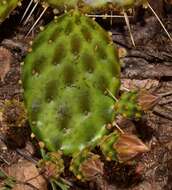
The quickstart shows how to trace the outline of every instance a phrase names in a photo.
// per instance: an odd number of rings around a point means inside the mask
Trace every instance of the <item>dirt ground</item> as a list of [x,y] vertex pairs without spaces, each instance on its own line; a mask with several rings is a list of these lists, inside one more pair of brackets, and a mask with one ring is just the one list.
[[[132,45],[129,37],[127,28],[124,24],[122,20],[114,19],[112,23],[108,20],[98,20],[104,27],[112,32],[114,41],[124,54],[121,54],[122,70],[122,87],[131,88],[135,86],[146,89],[157,94],[164,95],[151,112],[146,113],[142,120],[138,122],[134,122],[135,126],[134,129],[136,134],[150,147],[150,151],[139,156],[132,162],[125,164],[113,163],[115,162],[105,163],[105,173],[101,182],[99,179],[99,185],[92,183],[81,183],[75,180],[68,172],[65,177],[72,185],[71,190],[82,190],[86,189],[93,190],[97,189],[112,190],[172,190],[172,43],[166,35],[155,17],[148,11],[137,9],[135,18],[131,20],[131,26],[136,45],[136,48]],[[23,101],[21,78],[21,65],[29,47],[29,42],[35,37],[39,30],[39,26],[47,24],[53,17],[52,10],[48,10],[32,33],[26,38],[24,38],[27,32],[32,25],[42,9],[38,7],[26,26],[19,22],[28,2],[29,1],[25,0],[22,6],[13,12],[10,18],[0,25],[0,60],[3,55],[3,61],[0,61],[0,70],[1,77],[0,86],[0,108],[4,106],[4,101],[14,99]],[[37,152],[31,142],[29,125],[22,131],[22,135],[17,136],[13,135],[9,137],[1,121],[0,126],[0,167],[12,174],[21,172],[21,163],[24,163],[23,170],[28,169],[28,159],[33,165],[37,159]],[[152,4],[158,14],[162,19],[168,31],[172,34],[172,5],[163,4],[160,0]],[[38,189],[45,189],[47,182],[42,178],[34,183],[41,183]],[[124,126],[120,126],[125,130],[131,130]],[[13,116],[14,109],[8,112]],[[21,186],[17,189],[25,189],[25,186]],[[26,189],[34,189],[34,187],[30,187]]]

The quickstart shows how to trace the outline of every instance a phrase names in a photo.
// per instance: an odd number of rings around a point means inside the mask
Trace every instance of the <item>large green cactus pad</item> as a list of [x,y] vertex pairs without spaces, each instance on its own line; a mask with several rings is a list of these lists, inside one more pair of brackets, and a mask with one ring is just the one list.
[[5,20],[5,18],[9,16],[12,10],[17,7],[17,6],[20,2],[22,0],[0,0],[0,23]]
[[55,21],[49,24],[43,32],[39,34],[33,45],[33,51],[27,57],[23,69],[23,79],[24,95],[31,125],[33,131],[40,140],[44,141],[49,150],[54,150],[61,149],[66,154],[73,154],[89,145],[93,146],[106,132],[105,125],[112,121],[113,113],[113,107],[114,101],[106,94],[106,88],[115,95],[119,89],[120,67],[117,55],[117,51],[113,44],[111,39],[108,34],[94,21],[76,11],[73,11],[60,17]]
[[148,0],[69,0],[43,0],[52,6],[56,8],[60,8],[65,7],[67,9],[78,7],[82,9],[85,12],[89,11],[93,9],[103,9],[107,7],[109,5],[114,8],[120,9],[123,8],[133,8],[133,7],[144,3]]

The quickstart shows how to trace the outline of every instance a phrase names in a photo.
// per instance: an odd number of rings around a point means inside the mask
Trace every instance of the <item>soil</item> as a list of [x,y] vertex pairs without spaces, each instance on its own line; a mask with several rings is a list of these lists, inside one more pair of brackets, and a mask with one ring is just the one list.
[[[133,122],[135,133],[150,147],[150,151],[139,156],[132,161],[125,164],[121,164],[113,162],[105,162],[105,167],[104,176],[95,183],[82,183],[76,180],[67,171],[64,177],[72,184],[71,190],[87,189],[92,190],[98,189],[115,190],[172,190],[172,96],[172,43],[166,35],[155,17],[148,11],[139,8],[135,13],[136,16],[131,21],[131,29],[137,46],[133,48],[127,29],[122,20],[114,19],[113,22],[110,20],[98,20],[101,25],[112,32],[114,42],[116,43],[121,52],[125,52],[124,56],[121,54],[122,70],[122,88],[127,88],[131,89],[134,85],[140,88],[145,88],[155,94],[164,95],[161,99],[155,106],[152,111],[147,112],[143,117],[141,121]],[[39,31],[39,27],[46,24],[54,17],[51,9],[48,10],[30,35],[25,37],[27,32],[35,21],[42,9],[39,5],[26,25],[20,22],[23,13],[29,1],[25,0],[22,6],[16,9],[6,21],[0,25],[0,54],[6,51],[5,57],[2,62],[0,56],[0,65],[1,63],[0,73],[3,72],[3,77],[0,82],[0,106],[3,107],[5,100],[18,100],[22,102],[23,98],[21,80],[21,64],[28,51],[30,42],[36,36]],[[22,160],[29,160],[34,163],[38,160],[37,148],[31,144],[30,131],[27,121],[21,135],[17,136],[18,140],[14,134],[9,139],[9,130],[8,132],[1,121],[0,126],[0,167],[6,170]],[[159,0],[151,3],[158,15],[163,19],[163,22],[169,32],[172,36],[172,5],[163,3],[163,1]],[[125,130],[130,130],[124,126],[120,126]],[[0,114],[0,121],[2,117]]]

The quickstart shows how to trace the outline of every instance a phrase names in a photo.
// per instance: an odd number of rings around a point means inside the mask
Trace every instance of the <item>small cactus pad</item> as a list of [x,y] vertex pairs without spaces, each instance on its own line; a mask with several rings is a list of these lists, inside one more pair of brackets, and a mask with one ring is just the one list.
[[106,88],[116,96],[120,83],[120,65],[118,59],[117,52],[108,33],[103,30],[95,21],[83,15],[77,11],[72,11],[65,14],[49,24],[46,28],[37,38],[33,44],[32,51],[27,57],[23,69],[23,84],[25,101],[29,116],[30,123],[33,131],[38,138],[45,143],[46,147],[51,151],[61,149],[66,155],[70,155],[82,150],[87,146],[94,146],[101,137],[107,132],[104,126],[112,121],[113,115],[113,108],[114,100],[106,94]]
[[138,100],[138,92],[136,91],[132,91],[130,92],[126,92],[122,94],[119,101],[115,103],[114,110],[115,110],[115,114],[118,115],[118,114],[121,115],[126,118],[131,118],[140,119],[142,111],[142,107],[140,105],[139,107]]
[[86,180],[93,180],[96,176],[100,174],[102,175],[103,173],[103,164],[100,159],[99,155],[94,154],[88,151],[90,150],[87,149],[82,150],[79,154],[75,155],[71,161],[70,165],[70,169],[77,178],[79,180],[85,181]]
[[1,0],[0,3],[0,23],[4,21],[6,17],[8,17],[13,9],[14,9],[18,6],[21,1],[22,0]]
[[108,135],[106,135],[101,139],[100,144],[100,148],[102,152],[105,156],[108,161],[113,160],[117,160],[117,153],[115,149],[113,147],[114,143],[116,143],[117,142],[119,138],[119,134],[116,132],[114,132]]
[[38,163],[38,167],[42,170],[45,177],[49,179],[52,178],[58,178],[64,170],[64,163],[62,157],[62,153],[58,151],[59,152],[50,152],[45,155],[43,159],[41,159]]
[[78,7],[79,8],[85,12],[89,11],[93,9],[102,9],[102,10],[107,7],[112,7],[116,9],[127,8],[132,8],[135,6],[143,4],[148,0],[69,0],[44,0],[44,1],[52,6],[52,7],[57,8],[62,8],[69,9]]

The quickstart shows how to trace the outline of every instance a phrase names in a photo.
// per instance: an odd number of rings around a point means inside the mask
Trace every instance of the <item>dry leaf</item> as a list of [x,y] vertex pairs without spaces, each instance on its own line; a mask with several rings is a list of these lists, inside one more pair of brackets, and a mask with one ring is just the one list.
[[[24,161],[18,162],[19,163],[13,165],[7,169],[7,173],[9,176],[13,176],[16,180],[24,182],[28,182],[29,183],[38,189],[43,190],[47,190],[47,183],[45,179],[40,175],[39,174],[38,170],[34,164],[28,161],[22,160]],[[22,184],[18,184],[12,189],[15,190],[33,190],[33,188],[27,185]]]
[[152,90],[157,88],[159,84],[159,81],[158,80],[148,79],[143,80],[135,79],[122,79],[121,83],[122,81],[121,90],[122,90],[126,88],[130,90],[137,89],[141,89]]

